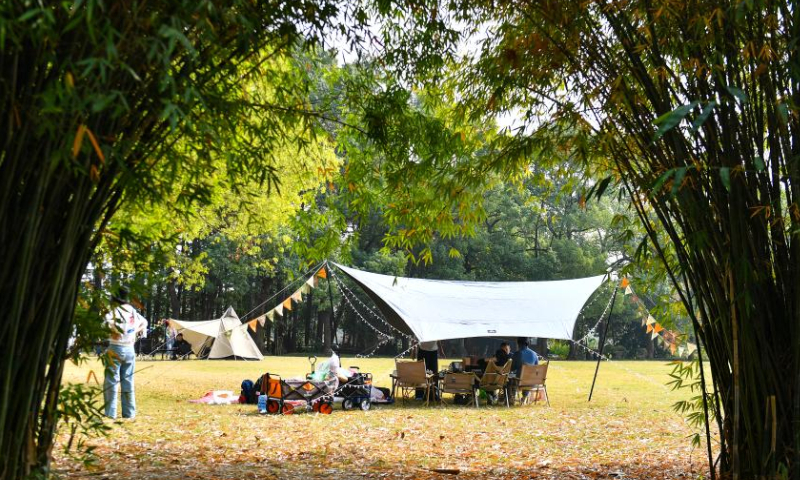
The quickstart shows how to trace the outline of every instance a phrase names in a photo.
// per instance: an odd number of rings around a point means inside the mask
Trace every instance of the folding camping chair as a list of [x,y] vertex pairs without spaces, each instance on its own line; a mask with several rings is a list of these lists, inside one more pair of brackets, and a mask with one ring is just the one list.
[[392,396],[395,397],[395,390],[399,388],[401,392],[401,396],[404,404],[406,399],[411,399],[411,392],[415,392],[417,388],[424,389],[426,407],[429,403],[429,399],[433,385],[433,375],[427,373],[424,360],[414,361],[402,361],[396,360],[396,372],[393,378],[393,385]]
[[[550,405],[546,387],[546,378],[549,362],[545,362],[538,365],[522,365],[517,390],[521,395],[525,392],[530,392],[534,397],[534,403],[538,402],[538,397],[543,390],[548,407]],[[530,401],[528,395],[528,404]]]
[[[494,360],[490,360],[487,365],[478,385],[478,390],[483,390],[488,393],[502,391],[504,395],[506,406],[510,406],[509,400],[508,379],[512,363],[509,359],[502,367],[498,367]],[[476,400],[476,406],[480,405]]]
[[443,393],[451,393],[455,395],[471,395],[475,406],[478,407],[478,391],[475,386],[477,378],[474,373],[446,373],[442,381],[440,400],[441,404],[444,404]]

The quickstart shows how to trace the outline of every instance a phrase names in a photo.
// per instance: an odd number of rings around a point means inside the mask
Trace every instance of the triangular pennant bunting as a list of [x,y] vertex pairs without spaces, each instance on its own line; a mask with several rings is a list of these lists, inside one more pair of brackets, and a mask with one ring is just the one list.
[[[651,340],[655,340],[656,338],[660,338],[660,337],[657,332],[656,332],[654,328],[651,334]],[[648,328],[650,327],[649,325]]]
[[292,294],[290,298],[296,302],[298,303],[303,301],[302,293],[299,289]]
[[275,313],[276,313],[274,309],[265,314],[266,317],[272,322],[274,322]]
[[291,297],[285,299],[282,304],[283,308],[287,310],[292,310],[292,306]]
[[317,277],[325,279],[327,278],[327,272],[325,267],[323,266],[316,274]]
[[678,356],[683,357],[686,350],[685,346],[682,346],[682,345],[678,347]]
[[266,319],[267,314],[263,314],[255,319],[261,326],[264,326]]
[[631,287],[629,286],[627,286],[624,291],[625,296],[626,295],[629,295],[633,294],[633,291]]
[[258,323],[257,319],[255,319],[248,322],[247,323],[248,327],[254,332],[255,332],[257,327],[256,327]]
[[650,333],[654,330],[653,329],[652,325],[648,323],[647,326],[646,333]]
[[312,288],[308,283],[304,283],[300,288],[299,291],[303,293],[304,294],[308,294],[310,291],[311,293]]
[[620,287],[624,289],[630,285],[630,283],[628,279],[624,277],[623,277],[622,281],[621,279]]
[[656,324],[656,320],[650,315],[648,315],[646,323],[647,325],[651,325]]
[[315,276],[311,276],[305,283],[307,285],[312,288],[316,288],[318,285],[318,278],[314,275]]
[[283,304],[281,304],[277,306],[272,310],[280,316],[283,316]]
[[663,328],[660,324],[656,323],[654,327],[654,331],[657,333],[658,333],[664,330],[664,326]]
[[671,354],[674,355],[676,351],[677,348],[675,344],[674,343],[670,343],[669,346]]
[[646,326],[647,324],[648,317],[647,316],[643,316],[642,321],[642,327]]
[[697,345],[693,343],[687,343],[687,355],[691,355],[695,351],[697,350]]

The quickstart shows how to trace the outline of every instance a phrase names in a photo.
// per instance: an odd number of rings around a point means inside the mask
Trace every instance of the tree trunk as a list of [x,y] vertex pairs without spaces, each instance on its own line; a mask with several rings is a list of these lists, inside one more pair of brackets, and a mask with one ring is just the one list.
[[333,343],[332,331],[331,310],[320,310],[318,314],[319,321],[322,326],[323,336],[323,350],[327,351],[328,347],[329,349]]
[[177,319],[181,319],[181,309],[180,288],[174,279],[170,278],[167,284],[167,290],[169,298],[170,306],[170,314],[171,318]]

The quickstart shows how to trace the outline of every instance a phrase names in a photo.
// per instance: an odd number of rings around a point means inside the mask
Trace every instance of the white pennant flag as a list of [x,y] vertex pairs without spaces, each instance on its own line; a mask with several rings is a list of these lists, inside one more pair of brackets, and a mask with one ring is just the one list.
[[647,320],[646,324],[648,325],[652,325],[656,323],[656,320],[650,315],[649,314]]
[[253,320],[259,321],[257,322],[263,327],[265,323],[266,319],[266,314],[264,314]]
[[302,293],[300,289],[299,289],[292,294],[290,298],[296,302],[297,303],[302,302],[303,300]]
[[304,294],[308,294],[312,289],[312,287],[306,282],[300,287],[299,291],[303,293]]
[[691,355],[695,351],[697,350],[697,345],[693,343],[687,343],[687,355]]
[[678,356],[683,357],[684,355],[685,350],[686,352],[686,347],[682,345],[678,347]]
[[313,275],[304,283],[312,288],[316,288],[318,285],[318,277],[315,275]]
[[274,312],[274,309],[266,313],[265,316],[272,322],[274,322],[275,310]]
[[625,289],[624,293],[625,295],[629,295],[633,294],[633,291],[631,287],[629,286],[628,285]]
[[280,316],[283,316],[283,304],[280,304],[272,310]]

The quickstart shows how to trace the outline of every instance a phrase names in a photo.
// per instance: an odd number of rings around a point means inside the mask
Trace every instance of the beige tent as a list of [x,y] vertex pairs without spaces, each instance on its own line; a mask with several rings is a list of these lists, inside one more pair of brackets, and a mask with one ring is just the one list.
[[170,326],[177,333],[183,334],[184,339],[192,345],[192,350],[196,355],[208,350],[208,359],[246,359],[259,360],[263,358],[257,346],[247,331],[248,324],[242,324],[232,307],[229,307],[220,319],[203,321],[188,321],[169,319]]

